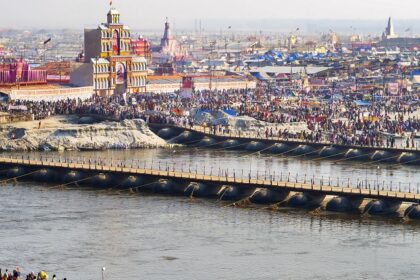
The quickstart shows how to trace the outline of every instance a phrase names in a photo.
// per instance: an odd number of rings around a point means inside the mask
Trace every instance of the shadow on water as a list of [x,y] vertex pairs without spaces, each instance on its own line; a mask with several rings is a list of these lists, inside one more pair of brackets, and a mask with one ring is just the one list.
[[[25,253],[18,259],[25,271],[41,266],[50,271],[60,271],[71,280],[81,271],[89,275],[85,279],[100,279],[99,269],[106,265],[109,279],[118,279],[122,274],[127,279],[134,279],[141,274],[146,279],[166,279],[169,275],[185,279],[291,279],[290,274],[297,279],[414,279],[418,272],[416,258],[418,251],[420,223],[402,222],[400,218],[375,217],[282,207],[275,210],[266,209],[264,205],[244,204],[240,207],[225,207],[233,202],[160,194],[117,188],[101,188],[90,185],[55,188],[53,184],[19,182],[15,187],[10,184],[0,187],[0,194],[7,198],[2,201],[5,211],[0,220],[3,226],[0,231],[0,238],[7,238],[0,248],[4,254],[2,262],[13,265],[16,261],[16,250]],[[249,263],[254,263],[259,270],[249,269]],[[383,271],[383,275],[377,275],[375,271]],[[32,256],[43,255],[43,260]],[[393,277],[380,277],[384,275],[392,275]]]
[[[43,192],[51,190],[58,191],[72,191],[92,194],[96,196],[121,197],[129,199],[134,199],[140,197],[152,200],[167,201],[184,205],[195,205],[206,208],[212,208],[219,207],[221,211],[244,211],[261,219],[265,219],[274,215],[280,216],[284,215],[289,218],[317,220],[321,222],[325,221],[342,223],[350,225],[354,224],[363,225],[378,225],[376,226],[386,225],[390,226],[397,225],[409,225],[416,229],[420,229],[420,221],[407,219],[403,217],[398,213],[383,215],[372,215],[362,214],[361,211],[356,211],[344,213],[327,211],[316,208],[305,209],[301,208],[294,208],[285,206],[276,207],[274,209],[267,205],[253,204],[246,200],[240,200],[247,202],[237,204],[230,201],[224,201],[208,198],[187,197],[181,194],[158,194],[148,191],[142,191],[131,188],[103,188],[86,185],[82,186],[64,186],[66,187],[55,186],[48,183],[37,183],[38,190]],[[34,185],[27,182],[19,182],[20,186],[31,187]]]

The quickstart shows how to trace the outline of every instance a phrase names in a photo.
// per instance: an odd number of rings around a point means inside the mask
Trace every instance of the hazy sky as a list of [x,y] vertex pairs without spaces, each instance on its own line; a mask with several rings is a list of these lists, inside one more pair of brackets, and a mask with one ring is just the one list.
[[[398,20],[409,19],[420,19],[419,13],[420,9],[420,0],[156,0],[152,1],[134,0],[113,0],[114,6],[122,13],[122,21],[133,28],[148,29],[157,29],[162,28],[162,23],[167,15],[179,28],[194,27],[194,19],[201,19],[204,27],[207,21],[213,21],[220,19],[226,22],[230,20],[234,22],[239,20],[248,21],[265,19],[269,20],[292,19],[358,19],[385,20],[390,16]],[[0,0],[1,13],[0,22],[0,27],[23,28],[81,28],[94,25],[105,20],[105,16],[108,9],[109,0]]]

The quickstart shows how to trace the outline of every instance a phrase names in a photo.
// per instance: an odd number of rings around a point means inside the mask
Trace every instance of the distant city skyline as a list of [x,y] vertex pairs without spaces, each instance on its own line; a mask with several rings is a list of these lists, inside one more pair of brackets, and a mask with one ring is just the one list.
[[[302,24],[316,20],[328,22],[330,27],[334,27],[334,20],[341,20],[336,23],[343,26],[354,21],[370,21],[374,22],[375,31],[379,22],[383,22],[382,26],[385,27],[387,18],[391,16],[397,22],[409,22],[403,26],[396,25],[397,30],[405,30],[406,28],[417,29],[420,24],[418,13],[420,9],[420,1],[414,0],[395,1],[391,0],[296,0],[292,1],[272,0],[262,0],[257,2],[253,0],[230,0],[226,1],[218,0],[207,1],[179,0],[167,0],[153,1],[145,3],[137,0],[113,0],[113,4],[121,13],[122,21],[134,29],[152,29],[157,30],[162,28],[165,17],[169,17],[173,25],[180,29],[193,29],[199,25],[200,19],[204,29],[216,30],[225,28],[225,25],[235,25],[233,29],[259,29],[282,28],[275,25],[284,22],[288,22],[292,25],[302,20]],[[15,0],[2,5],[2,17],[0,17],[0,28],[15,28],[19,29],[42,28],[60,28],[81,29],[94,26],[103,21],[109,8],[109,0]]]

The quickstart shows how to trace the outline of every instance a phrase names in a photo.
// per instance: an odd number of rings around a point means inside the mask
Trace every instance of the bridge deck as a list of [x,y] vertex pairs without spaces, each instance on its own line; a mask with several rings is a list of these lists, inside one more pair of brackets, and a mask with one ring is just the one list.
[[349,185],[345,187],[336,186],[311,183],[276,181],[263,179],[228,177],[230,176],[218,176],[187,172],[142,168],[136,168],[125,166],[115,166],[111,165],[97,164],[76,163],[69,161],[65,161],[50,159],[50,160],[11,158],[0,158],[0,159],[0,164],[5,165],[13,165],[31,167],[40,167],[55,168],[69,170],[77,170],[102,173],[104,172],[121,174],[122,175],[146,175],[156,177],[156,179],[165,178],[163,179],[186,180],[196,182],[212,183],[220,185],[226,185],[233,184],[239,186],[250,187],[248,186],[264,188],[279,189],[290,191],[299,192],[309,191],[327,195],[360,197],[378,199],[393,199],[410,202],[416,202],[420,201],[420,196],[418,188],[415,193],[409,192],[394,191],[375,189],[368,189],[352,187]]

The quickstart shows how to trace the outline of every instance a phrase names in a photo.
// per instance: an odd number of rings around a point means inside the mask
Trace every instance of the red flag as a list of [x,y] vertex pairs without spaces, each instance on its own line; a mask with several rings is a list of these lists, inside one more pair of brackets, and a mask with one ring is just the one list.
[[113,4],[112,0],[110,0],[110,4],[109,2],[110,6],[112,6],[112,2]]

